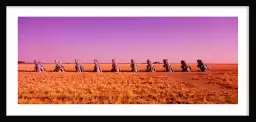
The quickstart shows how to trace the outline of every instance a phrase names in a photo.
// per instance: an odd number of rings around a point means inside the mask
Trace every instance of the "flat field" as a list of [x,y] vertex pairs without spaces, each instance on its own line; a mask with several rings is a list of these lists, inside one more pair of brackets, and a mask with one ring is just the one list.
[[111,64],[100,64],[103,70],[102,73],[90,72],[93,68],[94,64],[83,64],[83,65],[87,72],[75,72],[74,68],[75,64],[64,64],[66,72],[52,72],[54,68],[55,64],[43,64],[47,72],[33,72],[34,66],[33,64],[18,64],[18,103],[21,104],[238,104],[238,64],[207,64],[211,71],[207,72],[198,72],[198,69],[195,64],[190,64],[193,72],[180,72],[180,64],[171,64],[176,72],[163,72],[163,68],[162,64],[153,64],[156,68],[157,72],[144,72],[147,64],[138,64],[139,68],[142,72],[129,72],[130,69],[129,64],[119,64],[121,71],[120,73],[110,72]]

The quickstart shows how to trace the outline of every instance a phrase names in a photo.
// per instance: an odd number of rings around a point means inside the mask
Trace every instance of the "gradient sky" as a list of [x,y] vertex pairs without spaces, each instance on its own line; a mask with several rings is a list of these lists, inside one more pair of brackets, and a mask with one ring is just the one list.
[[196,59],[202,59],[206,62],[211,63],[238,63],[238,17],[19,17],[18,22],[18,59],[21,61],[26,61],[31,62],[36,59],[46,63],[53,63],[56,58],[64,62],[74,62],[75,57],[85,63],[93,63],[93,59],[98,59],[98,61],[104,63],[110,62],[113,57],[119,62],[129,62],[133,58],[137,62],[146,62],[147,57],[153,61],[157,61],[162,62],[163,57],[169,59],[169,63],[178,63],[182,60],[185,60],[190,63],[196,63]]

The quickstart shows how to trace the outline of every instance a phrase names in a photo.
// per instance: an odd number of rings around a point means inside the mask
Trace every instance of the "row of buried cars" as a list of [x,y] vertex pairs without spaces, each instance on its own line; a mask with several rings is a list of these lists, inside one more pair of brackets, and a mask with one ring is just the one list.
[[[209,69],[206,63],[205,63],[200,59],[198,59],[197,62],[197,66],[201,72],[205,72],[209,71]],[[65,72],[65,68],[64,67],[59,60],[55,60],[55,64],[54,72]],[[192,70],[190,66],[185,60],[181,60],[181,71],[184,72],[191,72]],[[163,59],[163,63],[164,71],[167,72],[174,72],[173,66],[169,64],[167,59]],[[34,60],[35,68],[35,72],[45,72],[45,69],[40,61]],[[76,58],[75,61],[75,71],[78,72],[85,72],[84,67],[79,62]],[[121,72],[120,68],[115,60],[116,59],[112,59],[112,65],[111,72]],[[152,65],[151,61],[148,59],[147,61],[146,72],[156,72],[156,68]],[[138,66],[132,58],[130,68],[131,66],[131,72],[138,72],[140,71],[138,67]],[[102,70],[97,60],[95,58],[94,61],[94,67],[93,72],[102,72]]]

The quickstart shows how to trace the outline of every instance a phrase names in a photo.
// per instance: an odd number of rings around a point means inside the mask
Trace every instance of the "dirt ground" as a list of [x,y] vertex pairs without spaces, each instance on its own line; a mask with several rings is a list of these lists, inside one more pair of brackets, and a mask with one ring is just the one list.
[[145,72],[146,64],[139,64],[139,69],[144,72],[129,72],[131,70],[129,66],[131,64],[118,64],[122,68],[120,73],[109,72],[111,68],[111,64],[100,64],[104,72],[98,73],[94,72],[90,72],[93,68],[94,64],[83,64],[83,65],[87,72],[75,72],[74,64],[64,64],[66,72],[52,72],[54,68],[54,64],[43,64],[47,72],[33,72],[34,66],[33,64],[18,64],[18,103],[21,104],[238,104],[238,64],[207,64],[211,71],[207,72],[199,72],[195,64],[190,64],[193,72],[180,72],[180,64],[171,64],[176,72],[163,72],[164,69],[162,64],[153,64],[156,68],[157,72]]

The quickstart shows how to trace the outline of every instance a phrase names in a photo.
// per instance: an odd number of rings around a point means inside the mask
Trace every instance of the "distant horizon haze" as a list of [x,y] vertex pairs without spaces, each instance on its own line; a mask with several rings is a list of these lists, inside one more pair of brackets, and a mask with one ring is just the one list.
[[18,17],[18,61],[33,62],[33,60],[38,60],[44,63],[54,63],[54,60],[59,60],[63,63],[74,63],[74,59],[79,59],[81,63],[93,63],[93,59],[97,59],[99,62],[106,63],[111,63],[111,59],[116,59],[117,62],[122,63],[130,63],[130,59],[134,59],[136,63],[146,63],[147,58],[154,62],[158,62],[162,63],[162,59],[168,59],[170,63],[180,63],[181,60],[185,60],[189,63],[196,63],[196,59],[202,59],[205,63],[232,64],[238,64],[238,17]]
[[[206,62],[204,63],[211,64],[239,64],[237,63],[216,63]],[[60,62],[63,64],[75,64],[75,62]],[[94,62],[79,62],[82,64],[94,64]],[[132,62],[116,62],[119,64],[129,64]],[[104,62],[98,62],[101,64],[112,64],[112,62],[106,62],[108,63]],[[147,64],[146,61],[144,62],[136,62],[136,64]],[[49,63],[45,62],[41,62],[41,63],[46,64],[55,64],[55,62],[51,62]],[[169,64],[180,64],[180,62],[169,62]],[[34,62],[26,62],[23,64],[34,64]],[[187,62],[185,63],[193,64],[197,64],[197,62]],[[161,64],[163,64],[163,62],[158,63]],[[152,63],[154,63],[153,61]]]

